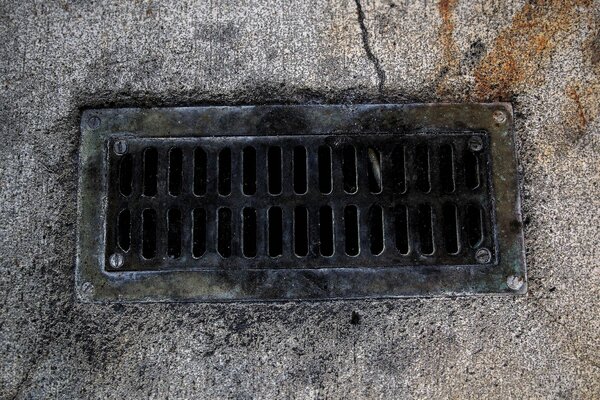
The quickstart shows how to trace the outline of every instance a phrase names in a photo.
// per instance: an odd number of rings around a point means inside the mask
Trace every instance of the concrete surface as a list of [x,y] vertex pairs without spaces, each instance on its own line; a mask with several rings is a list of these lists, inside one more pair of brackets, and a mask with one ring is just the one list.
[[[129,398],[517,398],[600,399],[600,211],[600,117],[600,1],[406,1],[203,1],[0,1],[0,345],[0,398]],[[79,112],[84,107],[331,102],[483,101],[508,99],[516,109],[519,155],[522,163],[527,255],[531,287],[527,297],[499,297],[265,304],[224,304],[82,305],[74,301],[73,281]]]

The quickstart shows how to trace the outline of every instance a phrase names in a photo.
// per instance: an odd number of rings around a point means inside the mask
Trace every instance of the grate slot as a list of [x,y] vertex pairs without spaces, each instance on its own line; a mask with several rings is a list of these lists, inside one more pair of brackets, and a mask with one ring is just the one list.
[[424,143],[419,143],[414,150],[414,164],[412,164],[414,173],[413,183],[416,189],[424,193],[428,193],[431,189],[430,180],[430,150],[428,145]]
[[124,155],[119,164],[119,177],[120,193],[125,196],[131,195],[133,188],[133,155],[129,154]]
[[195,208],[192,213],[192,257],[198,258],[202,256],[206,252],[207,246],[207,224],[206,213],[205,209],[201,208]]
[[433,255],[434,251],[433,224],[433,215],[431,206],[428,204],[421,204],[417,206],[416,219],[418,226],[418,232],[419,244],[418,249],[421,255]]
[[294,195],[294,150],[291,145],[284,148],[282,147],[281,153],[282,157],[281,170],[281,195],[286,198]]
[[206,194],[207,184],[207,155],[205,150],[201,147],[197,147],[194,151],[194,184],[193,191],[195,195],[200,196]]
[[410,250],[410,232],[408,216],[408,208],[404,205],[398,205],[394,210],[395,241],[396,249],[403,255],[408,255]]
[[358,189],[357,164],[357,154],[356,149],[354,145],[347,144],[343,147],[342,154],[342,162],[343,184],[344,192],[351,194],[357,193]]
[[304,257],[308,255],[309,251],[309,216],[308,209],[303,206],[297,206],[294,211],[294,254],[299,257]]
[[475,204],[470,204],[467,206],[465,218],[466,233],[468,241],[469,246],[473,248],[477,247],[483,239],[482,212],[481,208]]
[[131,214],[129,209],[124,209],[119,213],[117,227],[118,225],[118,246],[125,252],[129,251],[131,243]]
[[316,169],[314,163],[311,163],[310,168],[311,171],[318,171],[318,183],[320,192],[324,194],[330,194],[333,188],[332,175],[332,154],[331,147],[326,145],[322,145],[318,147],[318,166]]
[[474,190],[478,188],[480,184],[480,175],[479,158],[477,153],[467,150],[466,150],[464,154],[465,180],[466,187],[472,190]]
[[334,217],[332,208],[327,205],[323,205],[319,210],[319,251],[320,255],[325,257],[329,257],[333,256],[334,252],[334,240],[335,242],[334,233]]
[[282,190],[282,154],[281,147],[277,146],[273,146],[268,149],[267,169],[268,177],[268,189],[269,193],[273,195],[277,195],[281,194]]
[[450,193],[454,192],[455,188],[454,156],[454,152],[453,148],[451,144],[443,144],[439,149],[439,174],[440,188],[443,193]]
[[293,152],[293,180],[294,192],[297,194],[305,194],[307,191],[308,185],[307,178],[308,180],[307,169],[307,154],[305,146],[295,146]]
[[372,205],[369,210],[368,222],[369,240],[369,246],[371,254],[377,256],[383,252],[384,248],[384,215],[382,207],[378,205]]
[[168,242],[167,247],[167,256],[173,258],[178,258],[181,256],[182,246],[182,218],[181,211],[176,208],[170,208],[167,213],[167,229],[168,233],[167,238]]
[[344,220],[345,228],[344,232],[345,244],[345,253],[350,256],[356,256],[360,254],[359,237],[358,208],[355,205],[347,205],[344,210]]
[[156,245],[157,215],[155,211],[151,209],[147,209],[143,211],[142,218],[142,256],[146,259],[151,259],[155,257],[157,252]]
[[143,192],[145,196],[153,196],[157,194],[157,184],[158,162],[158,153],[156,149],[151,147],[144,150],[143,157]]
[[268,249],[268,254],[272,257],[280,257],[283,253],[283,216],[282,209],[279,207],[275,206],[268,209],[268,228],[269,232]]
[[244,148],[242,155],[243,159],[243,193],[247,195],[252,195],[256,194],[257,181],[256,158],[256,152],[255,147],[249,146]]
[[228,208],[223,207],[218,209],[217,218],[217,250],[221,257],[225,258],[229,258],[232,254],[232,239],[233,235],[232,218],[232,211]]
[[458,254],[460,249],[458,214],[456,205],[448,202],[442,206],[443,236],[446,254]]
[[180,195],[182,190],[183,180],[183,151],[179,148],[172,148],[169,152],[169,173],[168,180],[169,194],[176,196]]
[[218,188],[219,194],[223,196],[227,196],[231,194],[232,188],[232,151],[228,148],[224,148],[219,152],[218,159]]
[[383,186],[382,177],[382,173],[381,154],[379,150],[370,146],[367,150],[367,156],[368,164],[366,169],[368,177],[368,186],[371,193],[376,194],[381,193]]
[[242,217],[243,237],[242,245],[243,247],[243,254],[245,257],[252,258],[257,255],[257,245],[256,241],[257,235],[257,214],[256,209],[248,207],[243,209]]
[[391,167],[384,171],[389,176],[391,176],[392,188],[393,192],[398,194],[402,194],[406,192],[406,178],[405,155],[405,146],[401,144],[399,145],[395,145],[393,149],[390,161],[388,164]]

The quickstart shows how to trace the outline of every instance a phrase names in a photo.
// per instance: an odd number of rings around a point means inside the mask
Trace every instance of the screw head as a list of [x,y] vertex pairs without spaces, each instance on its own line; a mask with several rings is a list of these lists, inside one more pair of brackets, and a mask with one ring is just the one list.
[[84,282],[81,287],[81,293],[84,298],[89,298],[93,295],[94,291],[94,287],[92,283],[88,282]]
[[109,258],[109,263],[111,267],[117,269],[122,267],[124,263],[124,258],[122,254],[118,253],[113,253]]
[[485,264],[490,262],[492,257],[490,250],[486,248],[481,248],[476,251],[475,256],[476,261],[480,264]]
[[472,136],[468,141],[468,146],[470,150],[474,152],[478,152],[482,150],[483,148],[483,142],[480,136]]
[[88,126],[93,129],[97,129],[100,125],[101,121],[99,117],[95,116],[93,116],[88,119]]
[[114,152],[118,155],[122,155],[126,154],[128,150],[128,146],[126,141],[121,139],[114,142],[113,148]]
[[503,124],[506,122],[507,118],[507,116],[505,112],[500,110],[497,110],[493,112],[492,116],[495,121],[499,124]]
[[517,291],[521,290],[524,284],[524,278],[520,276],[512,275],[507,278],[507,286],[511,289],[515,291]]

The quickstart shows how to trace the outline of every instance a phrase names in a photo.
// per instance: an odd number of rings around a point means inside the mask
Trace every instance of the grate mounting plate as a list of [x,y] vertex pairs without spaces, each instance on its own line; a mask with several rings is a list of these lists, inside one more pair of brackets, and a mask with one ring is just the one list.
[[82,113],[76,282],[79,298],[85,301],[229,301],[392,297],[526,292],[526,278],[511,106],[505,103],[488,104],[339,105],[208,107],[88,110]]

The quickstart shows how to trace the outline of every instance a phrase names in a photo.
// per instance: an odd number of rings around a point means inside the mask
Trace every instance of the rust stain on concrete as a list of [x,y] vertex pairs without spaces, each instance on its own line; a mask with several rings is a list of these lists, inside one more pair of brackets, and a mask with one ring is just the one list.
[[570,100],[566,106],[567,119],[566,123],[574,128],[576,132],[575,139],[581,139],[589,130],[588,128],[600,115],[600,27],[597,19],[592,19],[591,33],[588,38],[584,41],[583,48],[583,63],[582,68],[589,71],[586,78],[572,81],[568,83],[565,90],[567,96]]
[[458,1],[456,0],[440,0],[438,4],[438,9],[442,22],[439,34],[439,37],[442,49],[443,60],[441,64],[441,69],[438,76],[439,81],[436,87],[436,91],[439,96],[445,96],[449,90],[446,85],[446,77],[457,70],[459,65],[458,49],[453,38],[455,23],[453,13]]
[[590,37],[585,46],[586,52],[594,68],[600,68],[600,28],[597,28],[597,31]]
[[457,0],[441,0],[438,4],[438,8],[442,21],[440,36],[445,64],[450,68],[458,65],[457,53],[458,53],[457,47],[453,39],[454,29],[455,24],[453,14],[455,8],[457,4]]
[[484,58],[475,71],[475,86],[472,97],[479,101],[510,100],[511,95],[516,91],[521,84],[533,85],[540,84],[543,80],[540,71],[544,64],[550,57],[558,44],[560,33],[566,31],[577,21],[578,15],[581,11],[577,6],[590,6],[591,0],[538,0],[527,4],[514,16],[511,26],[499,34],[494,43],[494,47]]
[[572,125],[576,132],[575,140],[581,138],[588,130],[589,125],[600,115],[600,100],[598,97],[600,93],[600,78],[597,76],[591,80],[583,82],[572,82],[567,85],[566,90],[566,94],[571,101],[569,102],[566,110],[567,114],[567,124]]
[[573,101],[575,105],[575,109],[577,117],[577,125],[580,131],[584,131],[588,123],[583,106],[582,105],[580,96],[578,92],[578,88],[571,86],[567,86],[567,94],[572,101]]

